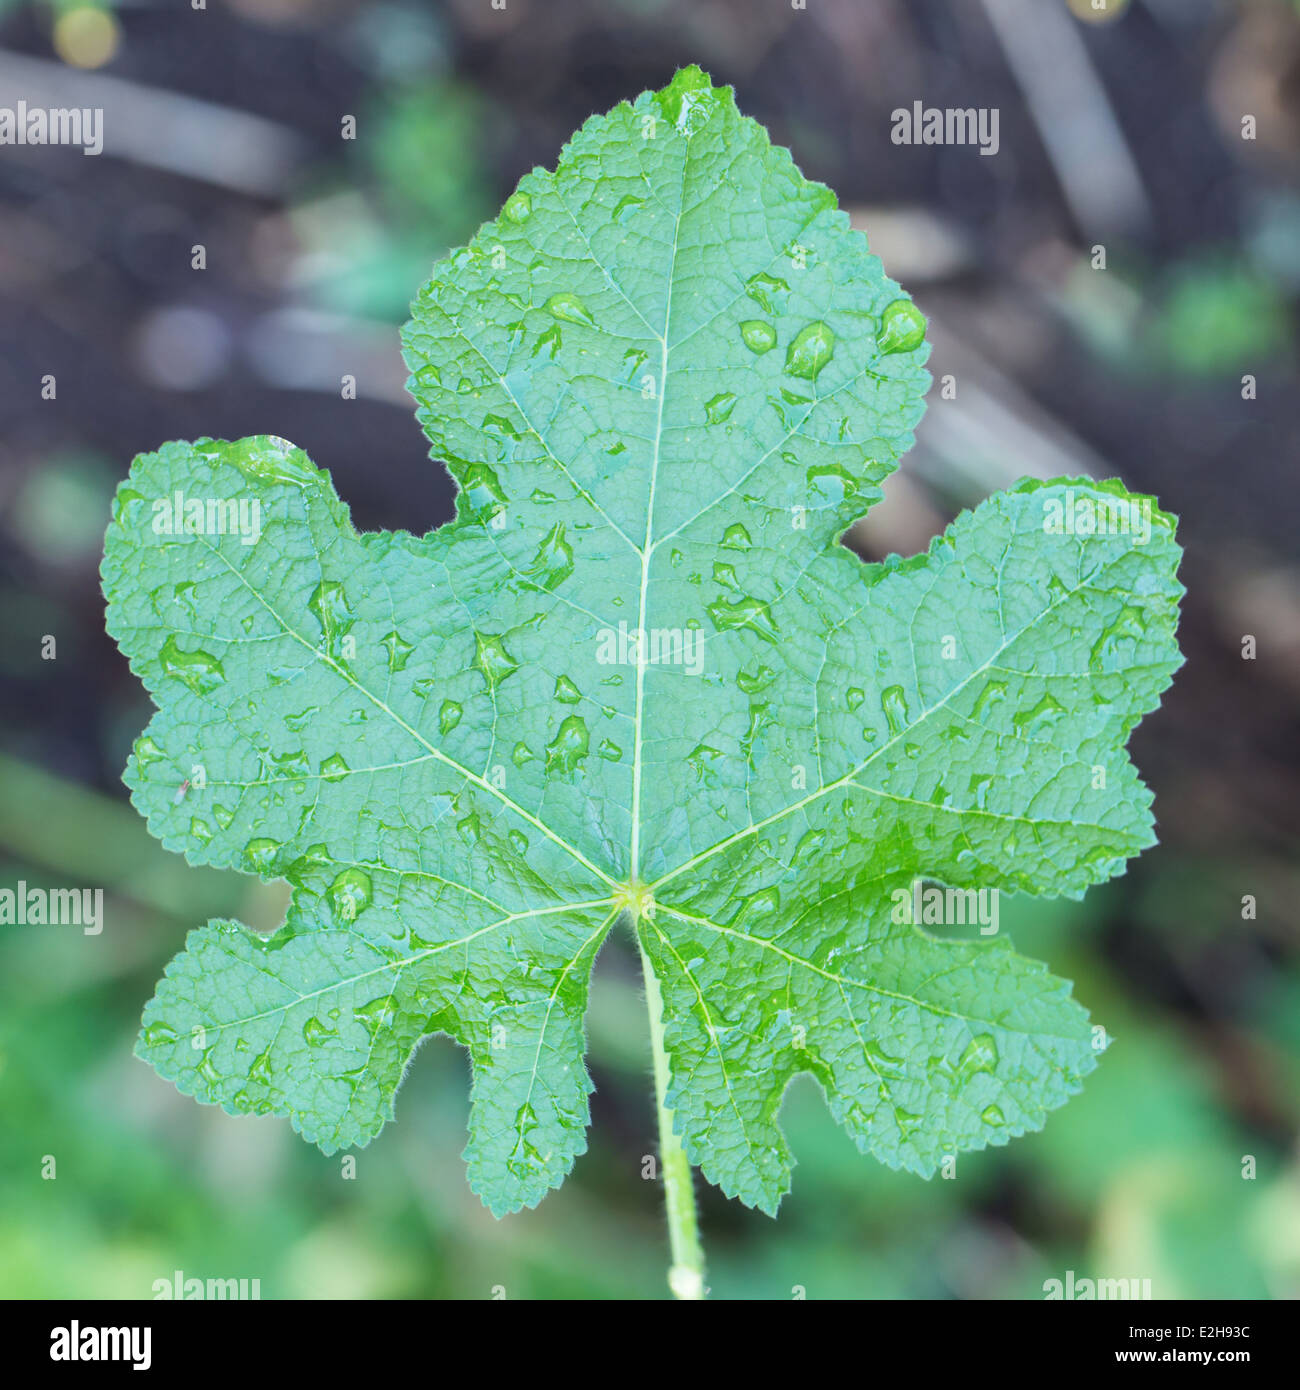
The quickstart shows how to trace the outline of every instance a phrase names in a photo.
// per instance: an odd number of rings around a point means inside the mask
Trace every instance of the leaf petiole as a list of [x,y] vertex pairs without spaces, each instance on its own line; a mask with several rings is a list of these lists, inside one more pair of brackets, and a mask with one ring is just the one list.
[[638,935],[651,1039],[660,1145],[660,1155],[672,1262],[668,1275],[669,1286],[678,1300],[699,1300],[705,1297],[703,1252],[699,1236],[691,1166],[680,1139],[674,1129],[672,1112],[666,1103],[669,1068],[662,1023],[663,1007],[659,982]]

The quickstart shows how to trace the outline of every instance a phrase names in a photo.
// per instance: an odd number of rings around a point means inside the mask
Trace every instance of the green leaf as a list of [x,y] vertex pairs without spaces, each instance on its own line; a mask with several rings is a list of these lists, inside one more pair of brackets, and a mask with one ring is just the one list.
[[[1078,896],[1153,841],[1150,801],[1123,748],[1178,666],[1173,521],[1114,482],[1026,483],[964,515],[920,557],[863,566],[836,539],[878,497],[921,412],[924,322],[834,202],[695,68],[587,123],[552,173],[534,170],[472,244],[438,266],[416,303],[404,339],[423,428],[460,485],[457,520],[426,536],[356,533],[328,478],[282,439],[175,443],[137,459],[118,496],[103,567],[109,627],[159,707],[125,774],[154,834],[189,858],[292,884],[287,923],[267,939],[225,921],[195,930],[147,1008],[138,1052],[186,1092],[235,1112],[280,1113],[328,1152],[378,1133],[420,1038],[446,1032],[469,1050],[474,1073],[469,1181],[495,1213],[535,1204],[584,1151],[588,1092],[583,1018],[594,955],[619,920],[633,927],[662,987],[675,1121],[691,1160],[728,1193],[773,1211],[793,1163],[775,1119],[789,1078],[808,1069],[863,1153],[929,1175],[944,1156],[1038,1128],[1095,1064],[1094,1032],[1065,984],[1000,940],[946,941],[907,920],[916,879],[970,890]],[[221,524],[221,503],[246,507],[244,534]],[[1115,534],[1114,520],[1141,515],[1148,534]],[[187,531],[176,494],[200,507]]]

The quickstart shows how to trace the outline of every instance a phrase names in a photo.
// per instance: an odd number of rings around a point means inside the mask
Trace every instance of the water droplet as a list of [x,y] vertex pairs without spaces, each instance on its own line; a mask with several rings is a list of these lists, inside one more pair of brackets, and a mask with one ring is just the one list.
[[521,767],[527,762],[533,759],[535,755],[533,753],[524,742],[520,741],[515,746],[512,752],[511,758],[515,766]]
[[611,740],[605,738],[598,746],[597,750],[600,757],[609,761],[617,761],[622,758],[623,750]]
[[741,899],[739,908],[729,925],[736,929],[750,931],[763,919],[773,917],[780,909],[780,893],[775,887],[770,887],[745,896]]
[[771,313],[773,309],[773,298],[790,292],[786,280],[761,272],[750,277],[746,282],[746,293],[766,312]]
[[1034,732],[1043,727],[1050,727],[1065,712],[1062,704],[1049,694],[1045,694],[1032,708],[1014,715],[1012,723],[1019,734]]
[[554,740],[546,746],[546,770],[567,773],[574,772],[589,752],[589,732],[585,721],[581,716],[570,715],[561,722]]
[[785,369],[789,375],[813,381],[833,357],[835,338],[831,329],[824,323],[819,321],[805,326],[788,346]]
[[851,711],[858,709],[863,703],[865,699],[865,693],[863,689],[858,687],[848,687],[846,694],[846,701],[848,709]]
[[545,310],[558,319],[588,327],[594,327],[594,319],[582,300],[575,294],[568,292],[562,292],[550,296],[543,306]]
[[626,194],[619,200],[614,209],[612,215],[612,219],[622,224],[645,205],[645,199],[634,194]]
[[174,634],[167,638],[160,652],[160,659],[165,674],[181,681],[191,692],[201,695],[210,693],[221,685],[226,678],[221,661],[205,651],[183,652]]
[[189,831],[192,838],[202,844],[208,843],[212,838],[213,833],[208,823],[199,817],[192,817],[190,822]]
[[380,1030],[390,1027],[396,1021],[397,1011],[393,994],[381,996],[355,1008],[354,1015],[373,1040]]
[[532,356],[537,356],[545,349],[549,349],[549,358],[553,361],[563,345],[560,325],[556,323],[549,326],[539,337],[532,350]]
[[527,221],[531,215],[532,209],[532,200],[530,195],[522,190],[517,190],[505,203],[503,211],[508,220],[516,224],[521,224]]
[[824,464],[811,467],[806,471],[806,481],[809,487],[817,492],[833,496],[837,494],[840,499],[854,496],[858,491],[858,479],[846,468],[837,464]]
[[1004,1114],[996,1104],[989,1104],[981,1113],[981,1119],[986,1123],[992,1126],[1002,1126],[1005,1122]]
[[235,444],[212,445],[211,449],[197,450],[202,456],[234,465],[246,478],[255,483],[286,483],[300,487],[318,484],[322,481],[322,474],[310,461],[304,452],[286,440],[277,436],[262,436],[245,439]]
[[228,829],[233,822],[234,817],[232,812],[226,807],[219,803],[215,803],[212,809],[214,818],[221,829]]
[[739,586],[733,565],[715,561],[713,565],[713,581],[731,589],[737,589]]
[[689,139],[708,121],[718,103],[719,97],[708,76],[695,64],[678,70],[670,84],[655,95],[654,99],[666,118],[681,135]]
[[392,672],[398,672],[404,669],[410,656],[414,649],[413,644],[407,642],[395,631],[390,631],[381,640],[388,652],[388,669]]
[[908,726],[909,714],[902,686],[891,686],[882,691],[882,710],[886,718],[890,735],[897,736]]
[[988,709],[1006,698],[1007,690],[1005,682],[998,680],[989,680],[979,695],[973,707],[972,716],[975,720],[982,720],[985,713]]
[[490,688],[494,688],[518,669],[517,663],[509,656],[504,647],[502,637],[498,635],[475,633],[476,651],[474,663],[484,676]]
[[572,573],[574,568],[574,556],[571,546],[567,543],[564,524],[556,524],[544,537],[529,567],[523,572],[547,591],[552,591]]
[[963,1052],[957,1066],[957,1082],[964,1084],[977,1074],[994,1072],[1000,1059],[994,1038],[989,1034],[981,1034],[972,1039]]
[[704,405],[707,423],[712,424],[722,423],[729,419],[733,411],[737,398],[735,394],[730,392],[723,392],[714,396]]
[[439,713],[439,726],[441,734],[446,735],[459,724],[463,715],[463,708],[460,703],[450,700],[444,700]]
[[308,601],[308,608],[320,624],[328,653],[337,659],[339,639],[349,631],[355,620],[355,615],[349,604],[343,585],[335,581],[322,581],[316,587]]
[[728,526],[725,530],[720,543],[721,548],[732,550],[745,551],[749,550],[753,544],[749,533],[743,525],[738,523]]
[[737,677],[737,684],[741,691],[750,695],[757,694],[770,685],[775,678],[775,671],[769,666],[758,664],[751,670],[742,670]]
[[815,828],[809,830],[801,837],[796,846],[792,858],[792,863],[798,864],[815,855],[821,848],[825,842],[826,836],[825,831]]
[[767,604],[751,596],[745,596],[732,603],[719,598],[705,608],[717,631],[749,629],[764,640],[773,643],[777,642],[777,627]]
[[352,922],[371,904],[373,893],[372,879],[366,871],[357,867],[351,867],[339,873],[330,884],[327,895],[336,916],[344,922]]
[[283,721],[287,728],[295,732],[301,731],[319,712],[319,707],[312,705],[300,712],[283,715]]
[[332,862],[327,846],[322,843],[311,845],[283,871],[283,877],[295,887],[304,889],[311,888],[315,891],[314,882],[320,870],[328,868]]
[[976,808],[980,810],[986,809],[988,795],[993,779],[990,774],[972,774],[969,781],[969,791],[973,794]]
[[743,342],[750,351],[756,354],[762,354],[775,347],[777,336],[775,329],[769,324],[761,320],[745,320],[739,325]]
[[251,869],[261,875],[267,875],[271,872],[275,859],[281,848],[278,842],[270,838],[261,837],[252,839],[244,846],[243,857],[245,864]]
[[926,328],[926,319],[909,299],[899,299],[890,304],[883,312],[880,327],[876,337],[877,344],[883,353],[888,354],[911,351],[920,346],[924,339]]
[[160,1021],[148,1025],[144,1030],[143,1037],[145,1044],[152,1047],[164,1046],[175,1041],[177,1036],[175,1030],[167,1023]]
[[320,1046],[329,1040],[338,1036],[336,1031],[323,1024],[319,1018],[312,1016],[307,1019],[303,1026],[303,1036],[308,1045],[314,1047]]
[[138,766],[141,772],[145,771],[153,763],[163,759],[167,756],[164,751],[151,736],[142,736],[135,741],[133,750]]
[[556,679],[554,698],[565,703],[575,704],[581,701],[582,695],[572,680],[568,676],[562,675]]
[[305,751],[299,749],[272,756],[268,760],[278,775],[286,780],[295,780],[308,776],[310,772],[310,764]]
[[1089,660],[1090,670],[1099,672],[1106,669],[1108,657],[1116,656],[1119,643],[1127,639],[1136,644],[1145,633],[1145,616],[1142,609],[1133,605],[1125,604],[1116,618],[1101,634],[1091,650]]
[[713,765],[723,758],[722,751],[702,743],[695,747],[687,757],[688,764],[696,774],[697,781],[701,781],[710,786],[715,785],[716,777],[713,771]]
[[344,757],[339,753],[335,753],[321,762],[320,771],[323,779],[330,782],[337,782],[343,780],[349,771],[349,766]]
[[901,1140],[906,1143],[921,1128],[924,1117],[920,1114],[908,1111],[902,1108],[895,1108],[894,1116],[899,1128]]

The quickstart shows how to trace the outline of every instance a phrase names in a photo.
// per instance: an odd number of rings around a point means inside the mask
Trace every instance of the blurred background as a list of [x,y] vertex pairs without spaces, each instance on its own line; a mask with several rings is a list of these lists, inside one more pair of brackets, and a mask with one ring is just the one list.
[[[250,0],[0,3],[0,104],[103,106],[107,148],[0,147],[0,884],[105,887],[107,929],[0,928],[0,1296],[149,1296],[160,1277],[257,1278],[268,1297],[631,1297],[666,1294],[659,1187],[640,1176],[654,1141],[646,1021],[632,951],[613,939],[598,962],[590,1023],[594,1114],[589,1154],[538,1210],[494,1222],[463,1182],[467,1063],[445,1038],[422,1048],[399,1099],[398,1120],[360,1157],[354,1182],[276,1119],[232,1118],[180,1096],[130,1054],[141,1008],[190,925],[223,914],[269,930],[285,906],[277,888],[186,864],[151,841],[118,778],[150,706],[104,631],[97,568],[110,495],[135,454],[170,438],[277,433],[329,468],[359,527],[431,528],[451,516],[452,484],[427,452],[407,398],[396,330],[429,266],[497,210],[523,171],[554,159],[580,121],[698,61],[827,184],[930,318],[935,384],[915,449],[853,544],[866,556],[918,550],[958,511],[1023,475],[1116,474],[1183,518],[1186,667],[1131,749],[1155,796],[1161,845],[1080,904],[1004,900],[1001,923],[1020,949],[1048,961],[1117,1040],[1084,1091],[1036,1136],[960,1160],[958,1180],[924,1182],[858,1157],[807,1078],[791,1090],[782,1117],[800,1167],[777,1223],[700,1189],[712,1290],[725,1297],[1040,1298],[1045,1278],[1150,1278],[1158,1298],[1300,1296],[1300,823],[1300,578],[1296,318],[1300,266],[1300,5],[1283,0],[811,0],[483,0]],[[1000,109],[1000,152],[890,144],[891,110],[917,102]]]

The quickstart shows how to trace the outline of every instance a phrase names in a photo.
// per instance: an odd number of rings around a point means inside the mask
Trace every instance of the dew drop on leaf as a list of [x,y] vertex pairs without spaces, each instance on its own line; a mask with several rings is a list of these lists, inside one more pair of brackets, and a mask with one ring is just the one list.
[[221,660],[201,649],[190,652],[183,652],[174,633],[165,640],[159,656],[165,674],[180,681],[195,694],[209,694],[222,685],[225,679],[225,672]]
[[910,299],[899,299],[890,304],[884,311],[876,339],[878,345],[883,353],[890,354],[912,351],[921,345],[925,337],[926,320]]
[[744,320],[739,325],[743,343],[754,354],[764,354],[775,346],[777,337],[776,330],[767,322],[760,320]]
[[806,326],[794,337],[787,350],[785,369],[789,375],[813,381],[830,361],[834,353],[835,337],[828,325],[819,321]]

